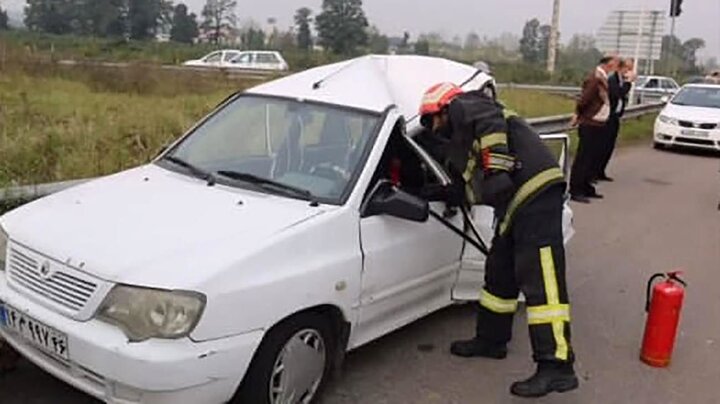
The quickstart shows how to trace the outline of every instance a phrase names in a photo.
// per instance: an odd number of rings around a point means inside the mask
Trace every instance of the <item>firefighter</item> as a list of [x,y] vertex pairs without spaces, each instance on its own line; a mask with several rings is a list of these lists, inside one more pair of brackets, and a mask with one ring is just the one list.
[[[513,317],[517,309],[519,292],[525,295],[533,358],[537,364],[536,373],[528,379],[511,385],[511,394],[526,397],[540,397],[552,392],[564,392],[577,388],[579,383],[574,371],[574,355],[570,342],[570,309],[565,278],[565,258],[562,227],[562,218],[566,185],[563,173],[556,160],[535,131],[522,119],[482,91],[464,92],[454,84],[442,83],[430,88],[424,96],[420,112],[421,122],[435,140],[433,154],[441,157],[452,172],[459,174],[467,204],[484,204],[494,208],[497,227],[486,264],[485,285],[481,293],[475,338],[454,342],[451,347],[452,354],[463,357],[506,358],[507,344],[511,339]],[[450,196],[459,194],[456,189],[446,192]]]

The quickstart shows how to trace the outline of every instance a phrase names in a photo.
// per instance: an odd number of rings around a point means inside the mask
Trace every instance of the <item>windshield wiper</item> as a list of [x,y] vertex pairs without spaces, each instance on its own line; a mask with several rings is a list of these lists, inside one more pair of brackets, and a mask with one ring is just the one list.
[[166,160],[183,167],[187,169],[195,176],[206,181],[208,186],[212,186],[216,184],[216,180],[213,174],[198,167],[176,156],[168,155],[163,158],[163,160]]
[[269,179],[264,178],[251,174],[226,170],[216,171],[217,175],[234,180],[246,182],[262,187],[266,189],[270,187],[283,192],[292,194],[305,200],[311,201],[310,202],[317,207],[318,203],[314,195],[308,190],[296,187]]

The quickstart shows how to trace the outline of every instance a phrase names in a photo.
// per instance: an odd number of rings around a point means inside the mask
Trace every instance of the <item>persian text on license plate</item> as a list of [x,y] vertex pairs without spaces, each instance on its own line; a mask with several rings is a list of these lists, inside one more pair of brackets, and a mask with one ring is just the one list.
[[0,327],[4,328],[20,336],[42,350],[46,352],[64,359],[69,359],[67,337],[64,333],[58,331],[16,310],[9,306],[0,304]]
[[682,133],[685,136],[701,137],[705,138],[709,136],[709,133],[704,131],[690,130],[683,130]]

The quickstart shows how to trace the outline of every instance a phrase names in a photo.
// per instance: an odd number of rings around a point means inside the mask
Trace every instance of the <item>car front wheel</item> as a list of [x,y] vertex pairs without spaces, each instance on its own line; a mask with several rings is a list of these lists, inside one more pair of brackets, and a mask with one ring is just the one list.
[[283,404],[304,404],[313,403],[318,397],[330,373],[333,355],[336,346],[334,334],[326,318],[320,314],[308,313],[288,319],[271,329],[261,344],[239,389],[231,403]]

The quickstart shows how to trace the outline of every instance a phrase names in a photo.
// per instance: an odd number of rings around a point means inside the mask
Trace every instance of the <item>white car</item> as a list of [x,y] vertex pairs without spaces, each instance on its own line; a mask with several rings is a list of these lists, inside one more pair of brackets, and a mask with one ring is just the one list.
[[[412,56],[370,56],[314,69],[255,87],[232,97],[149,164],[86,183],[23,206],[0,217],[2,262],[0,274],[0,335],[32,362],[69,384],[109,403],[307,403],[317,396],[330,371],[350,351],[454,302],[478,299],[484,258],[461,238],[427,214],[431,208],[462,228],[463,217],[438,200],[423,200],[419,195],[426,186],[449,183],[448,175],[411,137],[420,131],[416,112],[424,90],[437,81],[451,81],[471,90],[494,82],[469,66],[441,59]],[[475,207],[474,219],[488,245],[493,235],[491,209]],[[566,135],[548,137],[558,145],[558,159],[565,168]],[[566,206],[564,221],[565,239],[572,237],[572,211]],[[389,172],[399,161],[401,177],[393,184]]]
[[683,87],[668,103],[656,119],[654,130],[654,144],[656,148],[668,146],[678,146],[716,150],[720,151],[720,85],[708,84],[690,84]]
[[634,88],[635,100],[637,104],[648,102],[656,102],[665,97],[670,97],[679,91],[680,87],[675,80],[669,77],[659,76],[638,76],[635,82]]
[[199,59],[184,62],[182,66],[191,67],[197,67],[231,69],[256,70],[281,71],[285,71],[289,69],[288,64],[279,52],[273,51],[243,51],[227,49],[213,52]]

